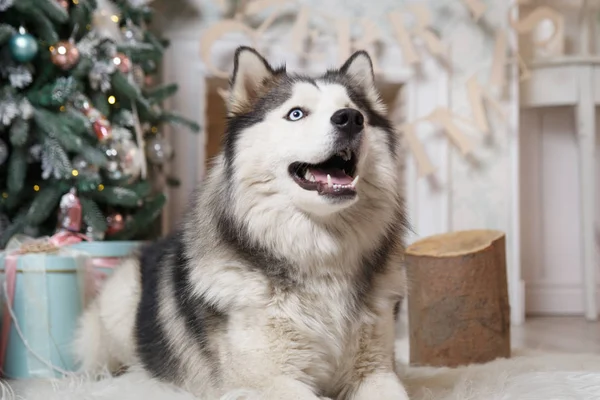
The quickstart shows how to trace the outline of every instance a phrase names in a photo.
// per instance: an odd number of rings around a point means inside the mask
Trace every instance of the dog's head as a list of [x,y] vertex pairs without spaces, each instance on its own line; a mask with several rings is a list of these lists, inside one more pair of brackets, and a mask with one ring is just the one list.
[[354,53],[338,70],[331,70],[317,78],[288,74],[284,68],[274,68],[252,48],[242,47],[236,51],[228,105],[229,120],[225,143],[225,161],[228,178],[235,182],[241,196],[259,198],[276,197],[289,206],[296,207],[309,214],[327,216],[348,208],[369,195],[369,191],[393,190],[397,185],[396,146],[397,140],[375,87],[372,63],[368,54],[362,51]]

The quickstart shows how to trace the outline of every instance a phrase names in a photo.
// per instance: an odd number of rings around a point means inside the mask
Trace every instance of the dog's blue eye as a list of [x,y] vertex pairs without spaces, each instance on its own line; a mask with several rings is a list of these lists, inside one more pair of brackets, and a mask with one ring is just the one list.
[[288,119],[291,121],[295,121],[299,120],[304,117],[304,113],[301,109],[297,108],[293,109],[288,113]]

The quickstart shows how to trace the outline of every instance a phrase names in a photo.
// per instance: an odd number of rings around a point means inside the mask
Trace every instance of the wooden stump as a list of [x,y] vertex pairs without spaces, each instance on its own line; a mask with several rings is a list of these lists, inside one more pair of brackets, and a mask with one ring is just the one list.
[[433,236],[412,244],[406,251],[406,265],[409,284],[408,306],[410,341],[410,364],[415,365],[444,366],[452,367],[474,363],[484,363],[500,357],[510,357],[510,323],[506,268],[505,237],[502,232],[486,230],[456,232]]

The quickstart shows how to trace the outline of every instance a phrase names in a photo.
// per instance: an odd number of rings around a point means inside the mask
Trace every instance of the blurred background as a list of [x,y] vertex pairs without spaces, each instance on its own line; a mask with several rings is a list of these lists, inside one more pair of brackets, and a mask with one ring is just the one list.
[[[506,231],[512,315],[513,323],[521,323],[527,315],[576,315],[596,320],[598,299],[597,291],[600,239],[598,220],[600,205],[596,194],[599,170],[595,105],[600,96],[598,11],[600,2],[579,0],[481,1],[456,0],[416,1],[253,1],[249,2],[183,1],[174,8],[171,2],[152,1],[157,10],[157,27],[172,41],[163,65],[163,77],[182,86],[169,105],[190,117],[200,115],[201,136],[170,135],[178,155],[171,167],[186,174],[181,187],[173,190],[163,221],[167,227],[176,222],[189,193],[206,172],[207,160],[218,150],[224,111],[219,92],[225,87],[233,49],[240,44],[255,44],[273,63],[284,62],[292,69],[311,73],[339,63],[351,49],[366,47],[377,63],[377,81],[394,120],[407,136],[406,192],[414,236],[410,241],[432,234],[463,229],[488,228]],[[412,46],[402,41],[408,34]]]

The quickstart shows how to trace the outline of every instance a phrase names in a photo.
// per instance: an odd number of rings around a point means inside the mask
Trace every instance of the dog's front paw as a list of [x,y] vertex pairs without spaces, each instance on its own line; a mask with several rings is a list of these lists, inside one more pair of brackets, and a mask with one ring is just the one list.
[[353,400],[371,400],[376,397],[379,400],[409,400],[407,393],[396,374],[392,372],[381,372],[372,374],[364,378],[360,383],[352,399]]

